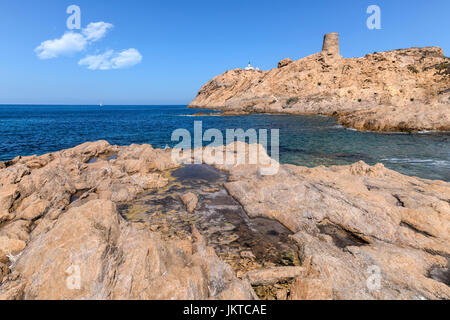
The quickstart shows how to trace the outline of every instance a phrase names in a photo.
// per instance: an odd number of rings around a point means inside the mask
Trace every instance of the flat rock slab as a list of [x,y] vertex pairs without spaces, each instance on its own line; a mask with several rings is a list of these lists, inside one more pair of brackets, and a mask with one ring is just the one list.
[[290,280],[299,277],[303,274],[304,270],[302,267],[275,267],[275,268],[255,270],[250,271],[245,274],[244,277],[246,279],[253,285],[269,285]]

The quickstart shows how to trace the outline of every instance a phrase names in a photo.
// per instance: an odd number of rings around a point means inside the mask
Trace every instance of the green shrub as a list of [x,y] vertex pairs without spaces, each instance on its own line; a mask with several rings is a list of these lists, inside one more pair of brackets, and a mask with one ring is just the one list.
[[450,65],[446,62],[443,62],[443,63],[436,65],[435,68],[439,71],[443,71]]
[[443,63],[436,65],[435,68],[437,70],[437,74],[442,75],[450,74],[450,64],[447,62],[443,62]]
[[407,67],[409,71],[413,73],[418,73],[419,71],[412,65],[410,65]]
[[286,102],[287,105],[291,105],[297,103],[299,99],[298,97],[293,97],[289,98]]

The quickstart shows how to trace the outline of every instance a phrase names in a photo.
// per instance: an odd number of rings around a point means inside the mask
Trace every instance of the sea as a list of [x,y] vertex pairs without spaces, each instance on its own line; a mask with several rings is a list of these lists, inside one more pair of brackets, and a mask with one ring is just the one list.
[[73,147],[87,141],[106,140],[110,143],[119,145],[142,144],[146,143],[158,148],[175,147],[180,141],[172,141],[172,133],[178,129],[194,130],[194,121],[202,121],[203,130],[217,128],[226,136],[226,129],[279,129],[279,162],[311,167],[351,164],[361,160],[369,164],[383,163],[387,167],[407,175],[450,182],[450,133],[438,132],[425,132],[412,134],[360,132],[344,128],[336,123],[336,118],[310,115],[279,115],[257,114],[242,116],[192,116],[199,112],[214,112],[210,110],[189,109],[185,106],[170,106],[158,105],[146,106],[116,105],[112,106],[54,105],[0,105],[0,161],[10,160],[17,156],[39,155]]

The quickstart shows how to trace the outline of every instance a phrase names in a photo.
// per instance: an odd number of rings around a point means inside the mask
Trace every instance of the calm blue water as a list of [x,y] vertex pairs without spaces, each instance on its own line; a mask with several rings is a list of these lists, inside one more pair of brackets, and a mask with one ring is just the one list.
[[362,133],[343,129],[335,125],[335,119],[320,116],[260,115],[253,115],[237,117],[195,117],[185,116],[199,112],[182,106],[6,106],[0,106],[0,160],[8,160],[20,155],[42,154],[72,147],[87,141],[103,139],[113,144],[123,145],[149,143],[156,147],[173,146],[178,143],[171,141],[171,134],[175,129],[184,128],[192,131],[194,121],[203,120],[203,129],[215,128],[223,130],[230,128],[280,129],[280,162],[308,166],[349,164],[362,160],[370,164],[381,162],[386,166],[402,173],[426,178],[450,181],[450,133],[416,134],[388,134]]

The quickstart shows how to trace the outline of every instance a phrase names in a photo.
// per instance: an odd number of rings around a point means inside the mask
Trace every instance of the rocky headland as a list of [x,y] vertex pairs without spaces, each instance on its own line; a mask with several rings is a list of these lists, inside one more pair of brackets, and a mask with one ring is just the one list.
[[344,58],[340,55],[338,34],[333,33],[325,35],[322,51],[296,61],[287,58],[278,63],[278,67],[269,71],[234,69],[216,77],[203,86],[194,100],[190,103],[190,107],[221,110],[230,113],[245,113],[316,114],[338,117],[338,123],[363,131],[412,132],[429,130],[450,131],[450,58],[444,56],[443,50],[438,47],[413,48],[371,53],[361,58]]
[[[261,165],[217,165],[206,155],[203,164],[190,165],[172,161],[171,150],[159,150],[147,145],[113,146],[104,141],[83,144],[74,148],[40,156],[20,157],[0,164],[0,299],[322,299],[450,299],[450,183],[405,176],[380,165],[370,166],[362,162],[345,166],[309,168],[282,164],[277,175],[267,176],[261,174]],[[268,157],[260,146],[260,156]],[[222,147],[207,151],[221,152]]]

